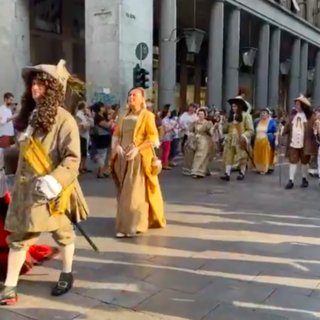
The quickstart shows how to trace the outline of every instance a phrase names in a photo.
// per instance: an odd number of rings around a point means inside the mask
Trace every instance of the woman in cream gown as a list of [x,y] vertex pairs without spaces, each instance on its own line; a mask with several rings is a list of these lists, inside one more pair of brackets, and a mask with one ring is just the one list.
[[145,108],[144,91],[142,88],[131,89],[128,95],[128,101],[129,107],[124,117],[120,118],[118,122],[116,131],[113,137],[113,154],[111,162],[111,169],[118,193],[117,199],[118,203],[116,221],[116,237],[121,238],[130,237],[136,234],[145,232],[150,228],[161,228],[165,226],[166,222],[164,216],[164,208],[162,195],[157,175],[153,173],[152,167],[155,159],[154,148],[159,146],[159,137],[155,122],[155,115]]
[[206,176],[209,172],[209,163],[213,156],[213,142],[212,138],[213,132],[213,126],[212,122],[206,120],[206,111],[200,108],[197,113],[199,119],[191,125],[190,129],[188,133],[188,139],[185,145],[184,152],[184,161],[183,165],[182,170],[183,175],[190,175],[194,178],[201,178]]

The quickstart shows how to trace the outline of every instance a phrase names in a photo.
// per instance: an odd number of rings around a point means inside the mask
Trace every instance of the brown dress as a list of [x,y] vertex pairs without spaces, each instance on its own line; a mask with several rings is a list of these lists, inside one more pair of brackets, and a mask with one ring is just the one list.
[[213,143],[212,138],[213,130],[213,126],[212,122],[208,121],[200,122],[198,121],[190,126],[190,132],[194,134],[187,141],[185,145],[184,154],[184,160],[182,170],[183,175],[189,175],[201,177],[205,177],[209,172],[209,163],[213,156]]
[[[118,197],[118,204],[116,220],[116,233],[131,234],[138,232],[147,232],[148,226],[149,204],[146,191],[146,176],[143,167],[142,158],[139,152],[133,160],[128,161],[123,157],[117,157],[114,167],[115,172],[119,180],[120,185]],[[133,148],[134,133],[138,117],[135,115],[129,115],[123,119],[121,140],[119,142],[122,148],[127,152]]]

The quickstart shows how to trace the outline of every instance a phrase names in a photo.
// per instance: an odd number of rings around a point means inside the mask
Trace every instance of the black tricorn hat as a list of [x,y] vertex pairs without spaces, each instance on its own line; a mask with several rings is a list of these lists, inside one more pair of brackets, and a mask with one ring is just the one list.
[[232,98],[228,100],[228,102],[230,105],[235,104],[241,107],[242,111],[244,112],[248,111],[248,105],[246,101],[244,100],[242,96],[239,96]]

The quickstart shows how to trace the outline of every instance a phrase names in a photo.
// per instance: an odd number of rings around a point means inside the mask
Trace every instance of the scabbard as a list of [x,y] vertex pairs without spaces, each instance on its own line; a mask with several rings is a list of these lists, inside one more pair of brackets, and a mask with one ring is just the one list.
[[81,234],[87,241],[89,243],[93,250],[99,253],[100,253],[100,251],[96,245],[92,240],[87,234],[84,229],[80,226],[80,224],[74,221],[73,220],[69,212],[66,212],[65,214],[71,222],[73,225]]
[[247,149],[246,147],[245,149],[244,149],[246,153],[254,168],[255,169],[257,170],[256,166],[253,159],[251,155]]

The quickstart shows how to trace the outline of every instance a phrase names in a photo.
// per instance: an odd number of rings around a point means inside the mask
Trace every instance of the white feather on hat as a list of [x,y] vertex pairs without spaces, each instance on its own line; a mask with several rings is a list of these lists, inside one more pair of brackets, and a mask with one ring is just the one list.
[[[246,100],[241,96],[236,96],[236,97],[229,99],[228,102],[230,105],[235,104],[240,104],[242,107],[242,109],[244,112],[248,112],[249,106]],[[251,111],[250,109],[249,113]]]
[[295,102],[299,101],[301,103],[307,106],[307,107],[311,107],[311,104],[309,100],[302,94],[300,96],[294,99]]
[[30,74],[30,73],[43,72],[48,74],[61,83],[63,87],[65,92],[66,92],[68,86],[73,92],[79,93],[83,93],[85,87],[85,83],[70,74],[66,67],[66,60],[61,59],[57,65],[52,65],[44,64],[33,66],[28,66],[22,69],[22,77],[26,82]]

